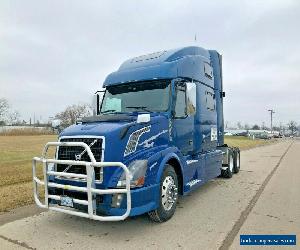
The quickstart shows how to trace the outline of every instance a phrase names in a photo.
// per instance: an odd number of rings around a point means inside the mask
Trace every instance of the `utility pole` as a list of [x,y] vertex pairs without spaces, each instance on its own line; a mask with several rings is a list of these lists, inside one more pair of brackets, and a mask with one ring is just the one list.
[[276,112],[272,109],[268,110],[269,113],[270,111],[271,121],[271,134],[273,131],[273,114]]

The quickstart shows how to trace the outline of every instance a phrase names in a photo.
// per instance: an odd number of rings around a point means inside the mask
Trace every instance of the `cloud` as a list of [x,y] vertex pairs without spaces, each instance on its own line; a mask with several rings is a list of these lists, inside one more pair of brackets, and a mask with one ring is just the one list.
[[297,1],[119,1],[35,1],[0,1],[0,96],[7,97],[13,106],[27,119],[34,114],[45,117],[52,116],[70,104],[81,102],[89,102],[92,94],[101,86],[107,74],[117,69],[122,62],[130,57],[161,50],[195,44],[194,38],[197,34],[197,45],[218,50],[223,54],[224,78],[224,87],[227,93],[225,105],[225,119],[233,123],[240,121],[254,123],[268,122],[269,117],[266,110],[271,107],[277,111],[274,117],[275,123],[286,122],[293,119],[300,123],[300,116],[295,107],[299,107],[300,86],[299,79],[300,54],[298,48],[300,40],[299,25],[300,5]]

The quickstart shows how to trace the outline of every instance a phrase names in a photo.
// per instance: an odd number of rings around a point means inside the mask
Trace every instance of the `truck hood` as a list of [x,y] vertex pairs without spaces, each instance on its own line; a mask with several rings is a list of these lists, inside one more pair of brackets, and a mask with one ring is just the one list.
[[104,136],[108,134],[115,133],[113,132],[119,131],[123,128],[127,127],[130,123],[128,122],[122,122],[118,123],[112,122],[95,122],[91,123],[84,123],[70,126],[61,132],[60,137],[63,136],[91,136],[91,135],[98,136]]
[[[137,116],[125,117],[114,117],[110,116],[106,121],[102,116],[101,120],[97,117],[87,119],[81,124],[74,125],[67,128],[60,134],[60,137],[69,136],[69,137],[102,136],[105,138],[103,149],[104,149],[104,162],[121,162],[128,166],[129,163],[142,157],[146,154],[150,154],[157,147],[168,144],[169,140],[169,135],[168,131],[169,124],[167,115],[161,114],[151,114],[151,119],[149,123],[136,123]],[[104,168],[104,186],[110,186],[115,180],[111,178],[115,171],[119,171],[121,169],[115,167]],[[136,133],[140,133],[137,138]],[[133,147],[131,143],[135,144]]]
[[137,117],[128,115],[103,115],[101,116],[97,116],[87,117],[83,119],[82,123],[70,126],[61,132],[60,136],[77,136],[81,135],[83,136],[87,135],[104,136],[118,130],[122,129],[130,124],[134,124],[134,120],[135,122]]
[[[144,140],[151,137],[155,136],[160,133],[164,132],[164,137],[168,136],[168,119],[166,115],[157,114],[153,113],[155,114],[151,114],[151,119],[149,123],[136,123],[137,115],[109,115],[85,118],[81,124],[72,125],[61,132],[60,137],[84,136],[103,136],[105,139],[105,161],[124,161],[124,151],[130,136],[134,132],[140,129],[148,127],[147,132],[141,135],[139,139],[140,144]],[[149,145],[145,144],[141,149],[145,148]],[[137,147],[135,151],[139,151],[139,147]]]

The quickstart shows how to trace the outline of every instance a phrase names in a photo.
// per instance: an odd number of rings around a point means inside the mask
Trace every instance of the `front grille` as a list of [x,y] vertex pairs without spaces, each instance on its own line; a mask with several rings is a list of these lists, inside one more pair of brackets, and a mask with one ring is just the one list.
[[[59,146],[57,154],[57,160],[70,160],[85,161],[90,162],[91,160],[87,152],[83,153],[84,148],[79,146]],[[102,138],[64,138],[59,141],[62,142],[83,142],[90,146],[92,152],[97,162],[101,162],[103,152],[102,151]],[[86,167],[84,166],[71,165],[71,166],[63,164],[57,164],[57,172],[66,172],[78,174],[86,174]],[[101,173],[100,168],[95,168],[95,176],[96,180],[101,180]]]

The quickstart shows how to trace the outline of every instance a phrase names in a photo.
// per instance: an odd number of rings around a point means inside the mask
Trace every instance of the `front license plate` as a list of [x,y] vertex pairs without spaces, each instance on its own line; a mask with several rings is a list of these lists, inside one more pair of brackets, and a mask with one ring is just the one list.
[[61,206],[73,207],[73,199],[69,197],[65,196],[62,196],[61,199]]

